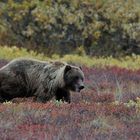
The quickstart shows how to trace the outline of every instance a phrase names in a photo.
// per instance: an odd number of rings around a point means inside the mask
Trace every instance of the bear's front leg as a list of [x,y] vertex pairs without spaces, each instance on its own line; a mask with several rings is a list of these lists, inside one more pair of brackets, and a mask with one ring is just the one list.
[[60,101],[60,100],[70,103],[71,102],[70,97],[70,92],[66,90],[62,89],[58,88],[60,89],[57,89],[57,91],[55,95],[56,99],[56,100]]
[[71,101],[70,96],[70,92],[67,92],[64,97],[64,101],[70,103]]

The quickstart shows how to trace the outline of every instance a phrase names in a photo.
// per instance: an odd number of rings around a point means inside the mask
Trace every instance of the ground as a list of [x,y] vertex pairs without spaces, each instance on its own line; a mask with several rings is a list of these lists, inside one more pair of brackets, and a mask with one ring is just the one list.
[[[72,93],[72,102],[71,104],[60,102],[53,100],[45,104],[33,102],[33,98],[26,99],[17,98],[12,101],[14,102],[6,102],[0,105],[0,139],[22,139],[39,139],[43,140],[48,139],[64,139],[68,140],[75,139],[86,140],[84,139],[93,140],[93,139],[100,140],[109,140],[107,139],[116,140],[126,139],[129,140],[138,140],[140,137],[140,120],[139,122],[140,114],[140,70],[129,70],[125,68],[115,67],[90,67],[82,66],[86,78],[85,80],[86,88],[80,93]],[[8,62],[5,60],[0,60],[0,67],[1,67]]]

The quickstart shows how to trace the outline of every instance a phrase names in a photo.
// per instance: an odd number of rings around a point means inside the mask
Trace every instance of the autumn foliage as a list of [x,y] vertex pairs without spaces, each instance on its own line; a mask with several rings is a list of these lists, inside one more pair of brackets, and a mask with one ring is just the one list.
[[[48,102],[44,104],[34,102],[32,98],[28,99],[21,99],[17,98],[12,101],[14,102],[6,102],[0,105],[0,139],[38,139],[43,140],[50,139],[77,139],[84,140],[86,139],[91,140],[95,139],[102,140],[106,140],[110,139],[115,140],[117,139],[138,140],[140,136],[139,134],[140,130],[139,118],[140,116],[140,90],[139,86],[140,80],[140,70],[130,70],[123,68],[115,67],[106,67],[102,68],[96,67],[89,67],[83,66],[82,68],[85,74],[86,79],[85,80],[86,88],[80,93],[72,93],[72,103],[69,104],[54,100]],[[8,62],[4,60],[0,60],[0,67]]]
[[140,54],[139,44],[140,32],[139,24],[140,22],[140,2],[137,0],[116,0],[118,1],[110,0],[0,0],[0,45],[15,45],[19,47],[24,47],[32,49],[42,50],[48,54],[52,54],[53,52],[61,54],[76,53],[80,54],[86,52],[86,54],[94,56],[103,55],[111,55],[115,56],[125,54],[130,54],[135,53]]

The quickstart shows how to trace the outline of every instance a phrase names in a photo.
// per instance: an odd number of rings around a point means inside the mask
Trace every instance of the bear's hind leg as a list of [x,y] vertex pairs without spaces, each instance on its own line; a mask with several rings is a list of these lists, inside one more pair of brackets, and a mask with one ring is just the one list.
[[3,99],[0,95],[0,103],[2,103],[6,101],[7,100]]
[[26,96],[26,89],[22,82],[22,80],[21,82],[18,78],[11,76],[5,74],[5,76],[3,73],[3,77],[0,77],[1,80],[0,85],[0,98],[1,102],[3,100],[8,101],[16,97],[22,97]]

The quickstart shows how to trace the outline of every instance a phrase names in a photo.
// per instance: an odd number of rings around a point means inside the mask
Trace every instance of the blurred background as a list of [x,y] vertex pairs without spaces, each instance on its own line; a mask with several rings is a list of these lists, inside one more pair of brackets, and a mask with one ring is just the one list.
[[119,56],[135,54],[140,54],[140,0],[0,0],[0,45],[14,46],[26,48],[28,50],[34,50],[38,52],[42,52],[50,56],[53,54],[58,54],[62,56],[65,54],[74,54],[94,56]]

